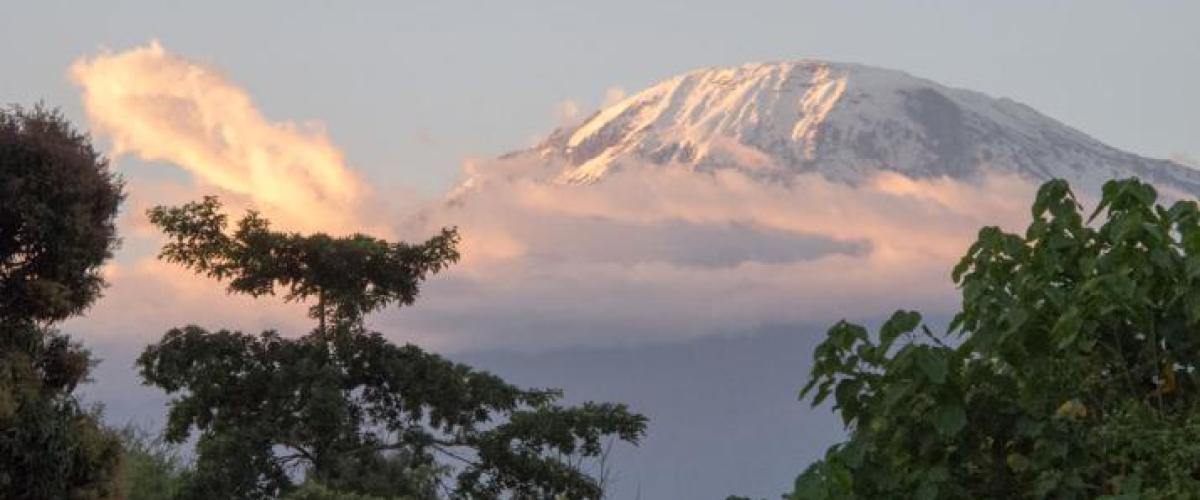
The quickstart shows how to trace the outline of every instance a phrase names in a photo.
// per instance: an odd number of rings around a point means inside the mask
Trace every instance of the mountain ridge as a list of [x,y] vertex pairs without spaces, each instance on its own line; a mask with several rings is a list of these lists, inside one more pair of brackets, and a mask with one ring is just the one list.
[[1035,180],[1062,177],[1086,189],[1097,189],[1105,179],[1135,175],[1183,194],[1200,195],[1200,172],[1169,160],[1147,158],[1111,147],[1022,103],[966,89],[953,88],[900,71],[858,64],[807,59],[792,61],[749,63],[734,67],[697,69],[662,81],[599,110],[577,124],[557,129],[534,148],[510,153],[504,157],[533,159],[549,163],[557,182],[594,183],[613,173],[634,165],[670,166],[701,171],[732,168],[763,178],[786,178],[795,174],[815,172],[832,179],[854,182],[877,171],[892,171],[913,177],[973,178],[988,172],[1015,173]]

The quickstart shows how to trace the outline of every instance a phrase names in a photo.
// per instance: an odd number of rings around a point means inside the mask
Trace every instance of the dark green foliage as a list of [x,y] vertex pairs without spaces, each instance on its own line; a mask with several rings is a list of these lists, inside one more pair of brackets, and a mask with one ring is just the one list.
[[161,500],[173,498],[181,489],[185,481],[188,468],[178,447],[165,441],[160,437],[151,435],[133,426],[129,426],[121,431],[123,454],[121,473],[126,500]]
[[417,296],[419,283],[429,274],[438,272],[458,259],[456,232],[450,228],[420,245],[388,242],[360,234],[336,239],[324,234],[304,235],[271,231],[267,220],[252,212],[238,222],[232,235],[226,234],[227,220],[216,197],[206,197],[203,201],[178,207],[156,207],[149,212],[150,220],[172,239],[162,249],[160,257],[221,281],[227,280],[229,292],[258,296],[275,293],[277,287],[283,289],[286,301],[316,300],[311,309],[311,317],[322,320],[357,322],[366,314],[392,304],[411,305]]
[[[203,202],[151,210],[151,220],[171,237],[161,256],[228,283],[230,291],[260,296],[283,288],[286,300],[316,299],[311,315],[320,323],[310,335],[287,339],[272,331],[251,335],[223,330],[211,332],[194,325],[169,331],[159,343],[149,346],[137,362],[145,381],[177,396],[172,405],[165,437],[178,443],[199,430],[195,475],[181,496],[187,498],[259,499],[291,494],[314,498],[352,493],[382,498],[434,498],[440,489],[475,499],[501,496],[598,498],[601,485],[560,456],[600,457],[602,438],[613,436],[635,443],[645,430],[645,417],[628,412],[624,405],[591,403],[567,408],[554,403],[561,396],[554,390],[527,390],[410,345],[397,346],[363,327],[363,315],[392,303],[411,304],[423,279],[457,259],[455,231],[449,230],[420,245],[387,242],[360,235],[344,238],[271,232],[266,221],[253,212],[239,222],[231,235],[226,235],[226,219],[214,197]],[[294,491],[288,472],[303,470],[310,481],[304,492]],[[442,481],[451,468],[458,473],[452,487]]]
[[326,487],[314,481],[310,481],[283,497],[286,500],[410,500],[410,497],[402,497],[398,496],[390,497],[381,497],[355,493],[343,492]]
[[1194,498],[1200,488],[1200,336],[1200,213],[1195,202],[1184,201],[1167,208],[1155,204],[1155,189],[1136,180],[1107,182],[1093,218],[1103,214],[1102,225],[1088,225],[1065,181],[1050,181],[1042,187],[1033,206],[1033,221],[1024,235],[1008,234],[995,227],[984,228],[952,275],[962,291],[963,307],[946,335],[958,337],[952,346],[924,328],[915,312],[897,312],[874,337],[861,327],[839,322],[816,351],[812,378],[801,393],[818,405],[830,397],[852,435],[797,478],[794,498]]
[[39,106],[27,111],[21,108],[0,109],[0,321],[57,321],[79,313],[98,297],[103,284],[99,271],[101,264],[109,257],[116,243],[114,222],[117,208],[123,197],[119,180],[108,169],[107,161],[94,150],[87,136],[73,129],[60,113]]
[[377,498],[415,500],[437,498],[438,480],[447,473],[447,469],[418,456],[408,449],[401,448],[387,451],[366,450],[343,455],[332,464],[310,474],[305,486],[318,485],[334,491],[357,491]]
[[120,445],[117,435],[101,426],[97,412],[83,409],[69,391],[85,377],[90,364],[87,352],[64,336],[28,324],[9,323],[0,325],[0,499],[95,499],[112,498],[117,494]]
[[72,391],[85,380],[93,364],[88,351],[49,325],[81,312],[97,298],[104,283],[98,271],[116,244],[114,220],[122,196],[120,182],[108,171],[107,162],[96,153],[86,136],[74,130],[59,112],[37,107],[28,111],[18,108],[0,110],[0,498],[17,500],[118,498],[120,447],[118,436],[100,425],[99,411],[82,409]]

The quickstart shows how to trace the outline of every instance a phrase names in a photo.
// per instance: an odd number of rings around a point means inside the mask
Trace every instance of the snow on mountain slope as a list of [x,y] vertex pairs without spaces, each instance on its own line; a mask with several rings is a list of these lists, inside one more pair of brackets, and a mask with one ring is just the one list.
[[591,183],[629,165],[652,164],[700,170],[735,168],[766,178],[785,178],[796,173],[817,172],[831,179],[853,182],[880,170],[894,171],[916,178],[938,177],[971,178],[987,170],[1018,174],[1038,180],[1061,176],[1083,189],[1094,189],[1109,178],[1136,175],[1180,194],[1200,194],[1200,172],[1173,162],[1146,158],[1109,147],[1020,103],[966,90],[950,88],[902,72],[859,65],[806,60],[790,62],[749,64],[734,68],[698,70],[666,80],[601,110],[577,125],[557,130],[539,146],[505,156],[541,159],[551,165],[558,181]]

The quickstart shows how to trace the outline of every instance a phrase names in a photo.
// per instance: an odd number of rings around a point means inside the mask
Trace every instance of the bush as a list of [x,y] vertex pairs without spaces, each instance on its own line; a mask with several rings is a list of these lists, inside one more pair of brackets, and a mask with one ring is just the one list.
[[[1133,179],[1106,183],[1101,202],[1087,221],[1065,181],[1051,181],[1042,186],[1032,207],[1033,220],[1024,234],[1010,234],[992,226],[984,229],[952,274],[962,291],[962,308],[945,335],[934,335],[914,312],[899,311],[872,336],[862,327],[841,321],[815,351],[812,378],[801,393],[816,405],[830,399],[850,432],[850,440],[835,447],[798,477],[790,498],[1193,498],[1200,489],[1200,315],[1200,209],[1194,201],[1181,201],[1168,208],[1157,204],[1153,187]],[[1097,226],[1089,223],[1106,214]]]

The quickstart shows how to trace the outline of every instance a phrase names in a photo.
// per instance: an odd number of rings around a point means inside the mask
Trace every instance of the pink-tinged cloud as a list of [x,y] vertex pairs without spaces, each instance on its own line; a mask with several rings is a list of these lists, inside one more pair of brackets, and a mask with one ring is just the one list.
[[140,258],[128,263],[115,263],[107,265],[104,272],[110,284],[103,297],[83,318],[66,323],[63,328],[68,333],[85,335],[88,342],[131,342],[138,347],[155,341],[170,328],[196,324],[212,330],[225,329],[253,332],[274,329],[289,335],[298,335],[310,332],[315,325],[306,316],[306,306],[268,297],[259,299],[228,295],[223,285],[197,276],[178,266],[150,258]]
[[355,230],[391,237],[393,228],[386,223],[388,210],[350,167],[319,126],[268,121],[259,111],[248,94],[214,69],[168,52],[155,41],[145,46],[115,53],[107,52],[78,60],[71,66],[71,78],[79,85],[90,126],[95,134],[112,140],[112,156],[131,155],[145,160],[166,162],[192,175],[182,180],[127,178],[128,199],[118,224],[125,245],[105,271],[109,286],[103,299],[80,320],[70,322],[63,328],[99,340],[150,342],[172,327],[195,323],[208,327],[256,331],[275,327],[288,334],[303,334],[311,328],[303,305],[285,304],[274,298],[253,299],[225,294],[225,286],[154,258],[164,239],[145,217],[146,209],[159,204],[178,204],[210,194],[218,194],[234,217],[251,208],[262,211],[279,229],[301,231],[323,231],[341,235]]
[[454,194],[452,202],[429,210],[422,219],[432,227],[453,221],[464,232],[464,262],[430,284],[418,308],[384,315],[380,320],[444,348],[514,348],[665,341],[715,334],[735,334],[783,324],[829,324],[842,318],[876,318],[899,308],[917,308],[932,313],[949,314],[957,302],[949,271],[983,225],[1001,225],[1013,231],[1024,226],[1036,185],[1012,176],[989,176],[981,180],[915,179],[883,172],[858,185],[836,182],[814,175],[799,175],[787,181],[767,181],[734,171],[697,172],[669,166],[630,166],[590,185],[549,182],[554,169],[538,163],[498,161],[471,166],[469,186]]
[[152,259],[160,238],[141,216],[148,205],[182,202],[216,190],[236,207],[256,206],[285,230],[344,232],[359,228],[383,236],[420,240],[444,226],[457,225],[463,236],[463,262],[431,279],[417,305],[372,316],[371,325],[398,340],[413,340],[443,351],[496,348],[533,349],[678,340],[698,336],[742,333],[780,324],[828,324],[839,319],[879,317],[901,307],[948,313],[957,301],[948,271],[983,224],[1018,229],[1024,224],[1035,185],[1014,177],[992,176],[977,180],[915,179],[884,172],[857,184],[831,181],[816,175],[781,176],[770,158],[740,143],[719,144],[722,154],[765,176],[729,170],[698,172],[675,166],[630,165],[591,184],[561,184],[561,166],[528,159],[484,161],[467,165],[468,180],[444,202],[432,203],[402,217],[385,217],[395,210],[366,209],[374,198],[321,131],[265,120],[246,93],[212,69],[180,58],[155,44],[81,60],[72,67],[94,129],[113,139],[117,152],[178,165],[193,175],[192,183],[130,179],[130,210],[121,224],[129,248],[108,271],[112,287],[87,318],[70,326],[102,337],[151,341],[167,328],[189,323],[251,331],[277,327],[286,334],[303,334],[311,328],[301,305],[284,305],[274,298],[227,297],[222,286]]
[[70,70],[71,79],[81,87],[84,106],[93,131],[112,140],[115,156],[130,154],[146,160],[171,163],[189,171],[203,190],[239,198],[287,227],[302,230],[320,230],[342,233],[359,228],[381,230],[364,207],[371,196],[363,182],[345,163],[342,152],[332,144],[319,125],[270,121],[261,114],[248,94],[216,70],[168,52],[156,41],[147,45],[120,52],[107,52],[75,61]]

